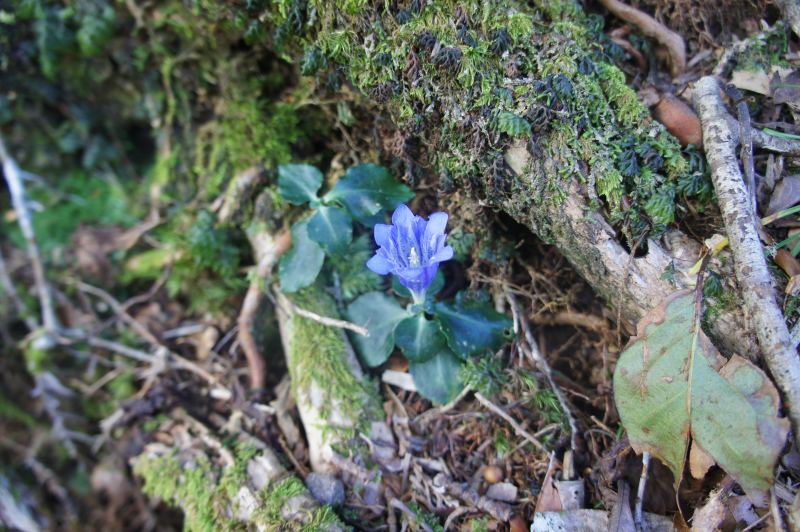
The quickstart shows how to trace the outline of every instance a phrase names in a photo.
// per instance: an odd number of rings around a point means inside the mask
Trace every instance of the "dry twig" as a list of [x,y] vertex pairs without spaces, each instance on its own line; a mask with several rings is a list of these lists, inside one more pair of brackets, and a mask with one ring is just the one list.
[[32,218],[28,205],[28,200],[23,181],[23,172],[8,152],[1,136],[0,137],[0,160],[11,197],[13,207],[22,233],[25,239],[40,303],[42,316],[42,324],[46,333],[53,336],[59,328],[56,316],[51,293],[46,280],[44,267],[36,240]]
[[319,315],[296,305],[292,302],[276,287],[274,291],[279,305],[290,315],[297,314],[303,317],[320,323],[326,326],[349,330],[366,337],[370,335],[367,328],[357,325],[347,321]]
[[797,352],[793,347],[783,314],[776,303],[773,285],[756,228],[757,224],[756,214],[752,211],[734,150],[735,144],[734,134],[721,98],[719,84],[714,77],[706,76],[695,84],[694,102],[702,123],[705,150],[712,172],[712,178],[733,254],[735,274],[742,294],[746,311],[752,321],[766,363],[784,396],[786,408],[793,426],[796,441],[800,441],[800,363]]
[[517,433],[519,435],[531,443],[538,449],[544,452],[548,452],[544,445],[533,435],[526,430],[508,414],[499,407],[493,403],[479,392],[475,392],[475,398],[485,407],[508,422]]
[[556,383],[553,377],[552,372],[546,359],[542,355],[539,350],[527,320],[522,313],[518,302],[515,297],[510,291],[506,291],[506,297],[510,305],[515,316],[515,325],[517,324],[521,327],[524,337],[524,341],[519,342],[520,347],[531,359],[545,376],[553,392],[556,396],[563,411],[568,420],[570,427],[570,438],[571,448],[574,453],[578,452],[577,441],[578,428],[575,418],[570,409],[569,404],[561,389]]

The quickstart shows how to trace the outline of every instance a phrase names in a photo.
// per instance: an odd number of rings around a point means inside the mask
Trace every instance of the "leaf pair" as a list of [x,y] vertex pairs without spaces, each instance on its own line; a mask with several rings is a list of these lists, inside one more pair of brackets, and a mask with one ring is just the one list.
[[461,387],[459,373],[461,362],[471,356],[499,347],[506,339],[506,333],[511,325],[510,320],[484,303],[464,301],[463,293],[458,296],[455,303],[436,302],[432,304],[433,319],[429,319],[418,305],[404,309],[392,298],[381,292],[370,292],[359,297],[347,308],[350,321],[368,328],[369,337],[353,336],[353,341],[364,362],[371,367],[378,366],[386,361],[397,345],[410,363],[410,372],[421,394],[427,398],[440,403],[445,403],[456,395]]
[[374,164],[363,164],[351,167],[329,192],[320,198],[318,194],[324,180],[322,173],[315,167],[304,164],[281,165],[278,170],[278,187],[281,197],[290,204],[297,205],[309,204],[315,210],[310,217],[295,224],[292,228],[293,248],[281,259],[279,270],[282,289],[287,292],[293,292],[311,284],[316,278],[323,265],[325,254],[339,254],[347,249],[353,237],[352,219],[368,226],[381,220],[384,212],[413,197],[413,191],[393,178],[385,168]]
[[[701,477],[714,461],[738,482],[754,502],[762,504],[773,481],[773,468],[786,439],[789,423],[785,418],[778,417],[779,398],[776,390],[765,374],[750,362],[738,356],[725,361],[701,330],[692,292],[682,291],[674,294],[641,320],[634,338],[620,356],[614,376],[615,401],[632,446],[638,452],[648,452],[657,457],[672,470],[677,485],[682,477],[685,461],[689,459],[692,476]],[[691,435],[692,449],[688,452]]]

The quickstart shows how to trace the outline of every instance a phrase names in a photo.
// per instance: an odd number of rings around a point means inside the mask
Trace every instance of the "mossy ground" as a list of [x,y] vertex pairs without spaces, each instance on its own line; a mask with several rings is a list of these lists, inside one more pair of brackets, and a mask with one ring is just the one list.
[[[380,400],[374,385],[367,377],[359,381],[353,374],[348,363],[348,352],[342,330],[324,325],[296,314],[292,317],[294,330],[290,351],[287,355],[294,394],[298,398],[298,391],[313,385],[320,389],[327,395],[326,408],[334,407],[340,409],[344,416],[357,421],[359,425],[350,429],[341,428],[329,429],[337,431],[335,442],[341,443],[355,436],[357,431],[368,433],[369,422],[380,418]],[[312,286],[290,296],[293,302],[300,307],[322,316],[334,317],[338,315],[335,303],[319,286]],[[324,419],[329,413],[324,409],[321,414]]]
[[[585,14],[574,2],[543,2],[531,6],[518,2],[409,2],[387,7],[338,10],[332,3],[314,2],[314,18],[301,2],[281,1],[272,21],[281,29],[290,26],[302,35],[306,72],[317,72],[321,83],[332,83],[331,71],[347,78],[358,88],[385,106],[404,135],[420,138],[422,146],[429,146],[427,171],[463,186],[513,214],[526,212],[540,202],[559,202],[563,197],[565,180],[575,177],[595,188],[597,196],[605,202],[611,220],[633,240],[647,231],[658,233],[674,221],[677,202],[691,198],[709,201],[710,188],[696,185],[697,170],[675,139],[653,120],[627,83],[623,73],[611,63],[620,51],[602,32],[602,18]],[[550,164],[532,166],[529,174],[517,176],[502,162],[505,149],[515,139],[525,140],[534,159],[546,159]],[[536,231],[547,239],[547,228],[540,226]]]

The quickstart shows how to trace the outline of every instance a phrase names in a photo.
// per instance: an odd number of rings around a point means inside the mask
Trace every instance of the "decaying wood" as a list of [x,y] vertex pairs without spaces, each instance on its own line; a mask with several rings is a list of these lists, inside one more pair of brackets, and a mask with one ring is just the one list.
[[[562,202],[542,202],[531,208],[522,209],[512,197],[500,205],[506,212],[533,232],[556,247],[587,282],[619,315],[633,330],[633,326],[652,308],[670,294],[681,289],[694,287],[695,278],[688,273],[699,257],[699,247],[694,240],[677,230],[673,230],[662,238],[646,240],[647,254],[634,258],[621,244],[616,233],[597,210],[589,206],[589,199],[578,180],[578,176],[573,176],[564,186],[564,198]],[[710,326],[710,335],[720,349],[753,357],[758,351],[752,328],[738,308],[725,308]],[[525,152],[511,148],[507,154],[510,166],[527,182],[532,182],[531,193],[535,193],[537,176],[555,175],[557,162],[549,159],[535,159]],[[666,271],[676,272],[671,280],[664,277]],[[725,275],[728,267],[724,265],[721,274]],[[698,254],[691,252],[697,246]]]
[[753,322],[763,357],[783,394],[796,439],[800,442],[800,361],[786,325],[784,316],[776,302],[774,288],[757,231],[758,219],[752,210],[735,152],[735,140],[720,93],[720,88],[716,79],[708,75],[695,84],[694,101],[703,125],[705,151],[712,173],[712,178],[734,259],[734,268],[746,311]]

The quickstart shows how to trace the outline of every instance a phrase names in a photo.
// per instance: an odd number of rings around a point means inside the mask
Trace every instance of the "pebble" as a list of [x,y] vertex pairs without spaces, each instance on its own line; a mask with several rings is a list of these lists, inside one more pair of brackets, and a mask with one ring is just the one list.
[[343,483],[333,475],[321,473],[311,473],[306,478],[305,483],[314,498],[320,503],[324,505],[339,506],[345,502],[345,491]]
[[518,489],[515,485],[506,482],[502,482],[491,485],[486,492],[486,496],[495,500],[511,503],[516,501]]

